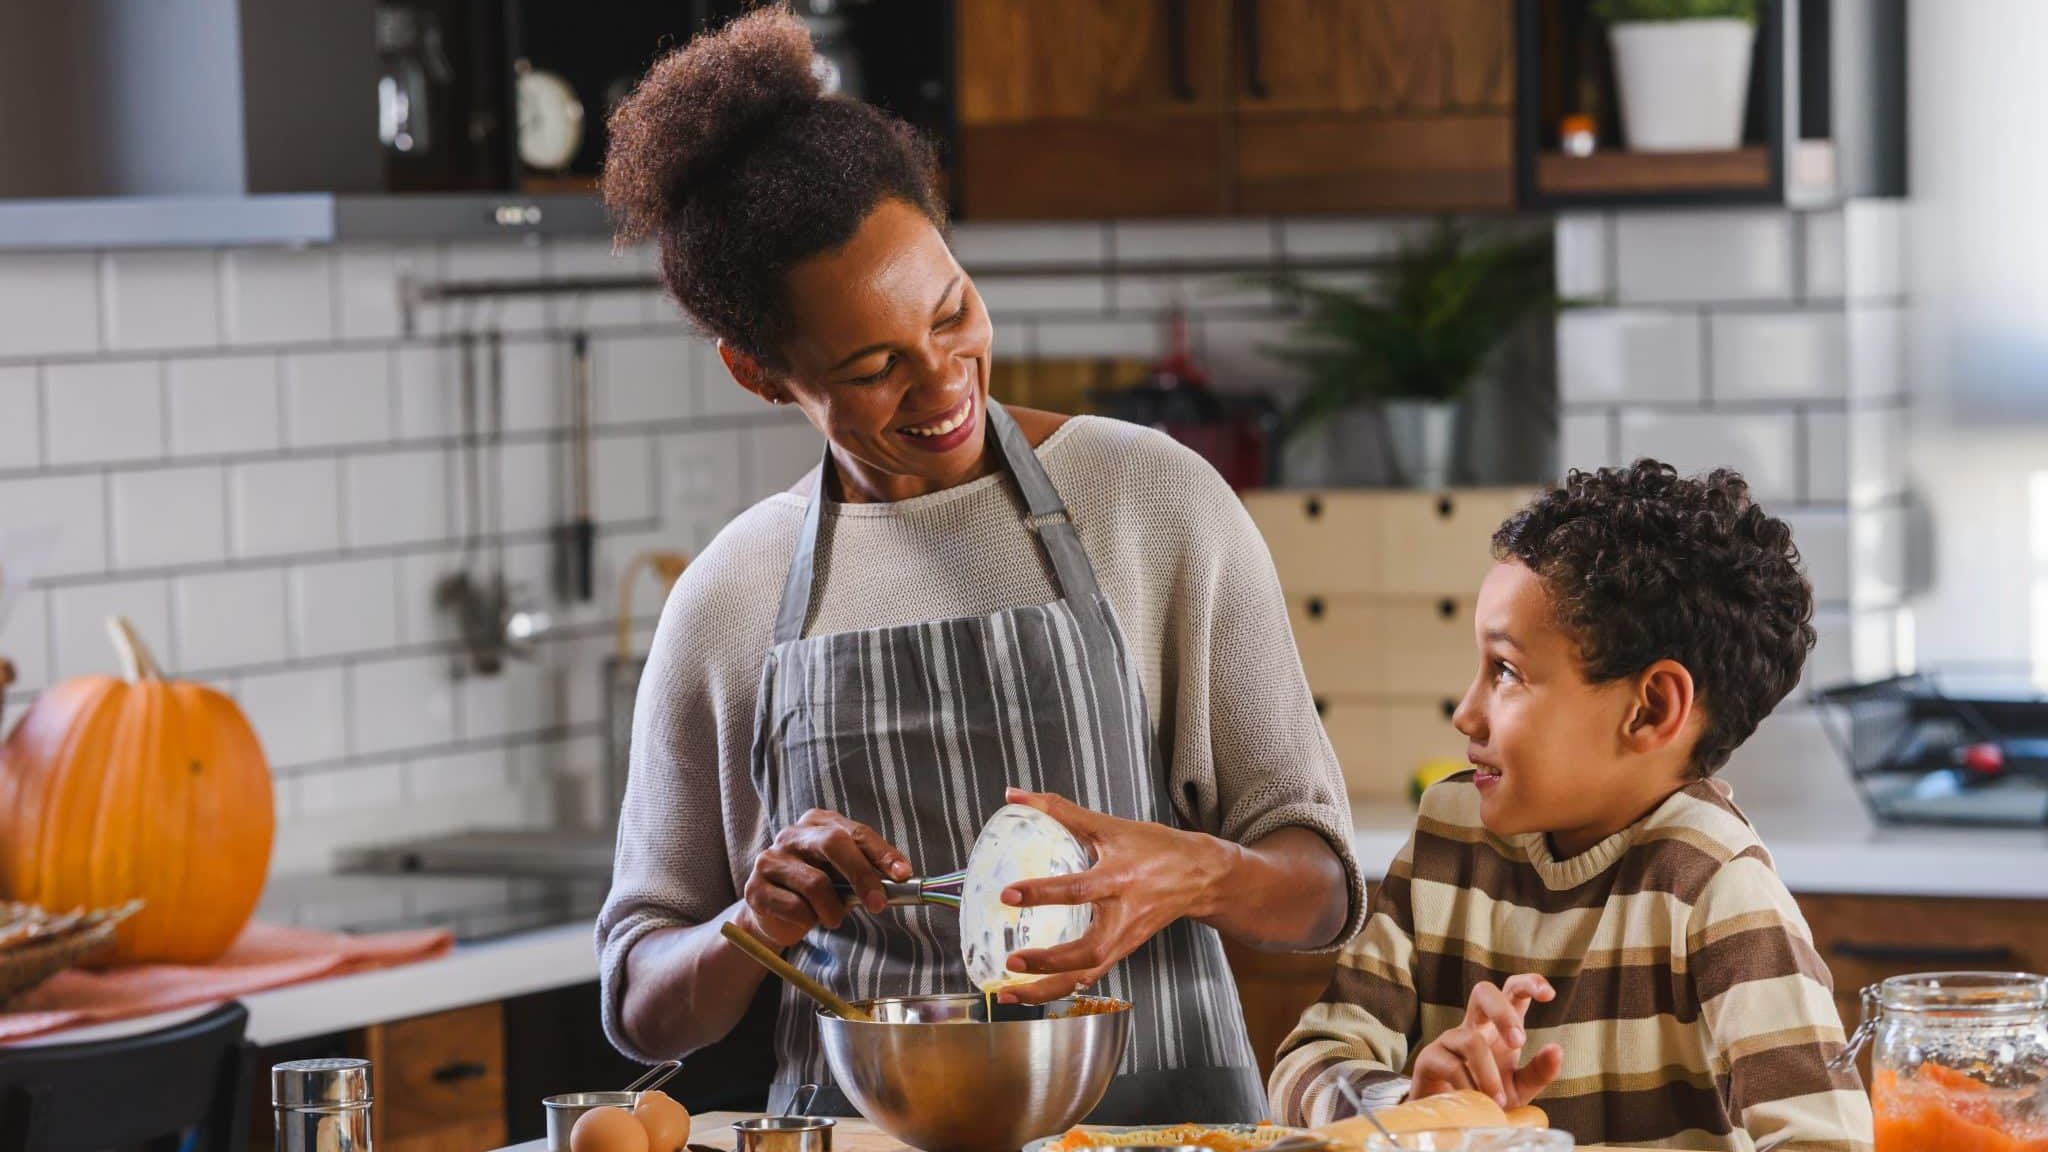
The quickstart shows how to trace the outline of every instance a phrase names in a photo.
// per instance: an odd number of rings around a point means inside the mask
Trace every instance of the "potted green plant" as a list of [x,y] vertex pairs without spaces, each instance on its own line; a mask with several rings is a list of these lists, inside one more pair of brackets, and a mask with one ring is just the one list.
[[1489,356],[1526,316],[1556,307],[1550,231],[1484,231],[1445,219],[1419,238],[1404,245],[1381,274],[1360,291],[1334,287],[1295,274],[1279,278],[1278,287],[1302,312],[1293,343],[1264,350],[1303,373],[1306,386],[1286,418],[1283,435],[1293,441],[1356,409],[1374,409],[1374,426],[1399,482],[1433,489],[1450,483],[1457,422],[1464,396]]
[[1701,151],[1734,149],[1740,144],[1759,0],[1594,0],[1592,13],[1607,24],[1614,60],[1621,118],[1628,148],[1639,151]]

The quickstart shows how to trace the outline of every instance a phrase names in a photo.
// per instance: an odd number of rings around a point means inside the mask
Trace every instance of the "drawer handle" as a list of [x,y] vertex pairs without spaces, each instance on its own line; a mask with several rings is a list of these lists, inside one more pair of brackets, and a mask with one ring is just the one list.
[[1441,519],[1449,519],[1455,514],[1455,504],[1452,497],[1446,495],[1440,497],[1436,506],[1437,515]]
[[1457,615],[1457,607],[1456,602],[1453,598],[1445,597],[1438,602],[1437,611],[1440,617],[1445,620],[1452,620]]
[[1960,968],[1970,968],[2012,964],[2016,959],[2014,949],[2002,946],[1971,948],[1835,941],[1829,947],[1830,954],[1841,959],[1884,964],[1909,964],[1948,965]]
[[1306,501],[1304,508],[1307,518],[1312,520],[1319,519],[1323,511],[1322,503],[1318,497],[1309,497]]
[[1327,710],[1327,702],[1325,698],[1318,696],[1311,698],[1315,712],[1320,717],[1324,716]]
[[1458,704],[1456,700],[1446,698],[1440,702],[1440,708],[1443,716],[1446,721],[1453,720]]
[[1311,597],[1306,604],[1306,611],[1311,618],[1321,619],[1324,615],[1326,610],[1325,602],[1318,597]]
[[473,1061],[458,1061],[441,1066],[431,1073],[431,1078],[438,1084],[449,1085],[482,1078],[488,1073],[488,1067],[482,1063]]

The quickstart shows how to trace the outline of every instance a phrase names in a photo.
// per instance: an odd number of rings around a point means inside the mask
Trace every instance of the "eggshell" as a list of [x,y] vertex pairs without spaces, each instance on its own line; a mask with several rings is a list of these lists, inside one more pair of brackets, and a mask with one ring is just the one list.
[[577,1120],[571,1132],[570,1152],[650,1152],[647,1131],[631,1112],[616,1107],[600,1107],[586,1113]]
[[691,1115],[684,1106],[660,1091],[642,1092],[632,1113],[646,1130],[650,1152],[680,1152],[687,1143],[691,1129]]

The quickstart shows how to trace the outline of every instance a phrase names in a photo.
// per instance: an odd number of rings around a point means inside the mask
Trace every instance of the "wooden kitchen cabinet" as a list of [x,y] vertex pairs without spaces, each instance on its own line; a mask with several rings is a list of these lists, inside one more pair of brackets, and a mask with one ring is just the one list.
[[1252,214],[1395,211],[1506,210],[1514,206],[1514,12],[1511,0],[1235,0],[1233,49],[1240,68],[1232,105],[1236,211]]
[[2048,973],[2048,900],[2002,900],[1919,897],[1809,894],[1796,896],[1819,953],[1832,975],[1836,1000],[1845,1028],[1853,1030],[1860,1017],[1860,989],[1894,975],[1955,970],[1988,970]]
[[1277,1049],[1293,1029],[1303,1011],[1318,1000],[1328,984],[1336,966],[1336,953],[1295,954],[1260,951],[1225,937],[1224,948],[1238,993],[1262,1081],[1270,1075]]
[[374,1142],[385,1152],[469,1152],[507,1144],[504,1016],[502,1004],[493,1002],[369,1027],[362,1035],[364,1054],[374,1069],[378,1105],[374,1117]]
[[1213,215],[1227,210],[1225,0],[957,0],[955,59],[957,116],[956,196],[961,215],[979,219]]
[[1509,209],[1514,205],[1513,97],[1514,15],[1511,0],[956,0],[957,189],[963,218],[1001,219]]

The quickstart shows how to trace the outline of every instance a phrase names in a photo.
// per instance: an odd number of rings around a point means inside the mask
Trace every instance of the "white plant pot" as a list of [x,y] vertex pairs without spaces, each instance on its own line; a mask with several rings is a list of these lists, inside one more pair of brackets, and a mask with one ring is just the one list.
[[1384,404],[1392,450],[1401,476],[1409,486],[1424,489],[1442,489],[1450,486],[1459,406],[1458,401],[1394,400]]
[[1609,30],[1616,68],[1621,118],[1628,149],[1649,152],[1730,150],[1740,146],[1755,30],[1754,24],[1736,18],[1616,23]]

